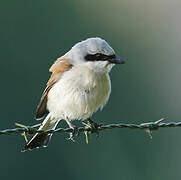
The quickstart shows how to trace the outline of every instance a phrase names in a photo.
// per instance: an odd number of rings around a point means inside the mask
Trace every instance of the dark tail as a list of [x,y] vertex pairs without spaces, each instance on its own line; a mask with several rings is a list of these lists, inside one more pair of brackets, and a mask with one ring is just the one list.
[[[32,150],[36,148],[43,147],[47,147],[49,142],[50,142],[50,141],[52,134],[40,133],[36,133],[32,138],[25,146],[22,150],[22,152],[25,152],[27,150]],[[39,130],[42,130],[55,129],[57,124],[58,124],[58,121],[53,120],[52,122],[52,118],[51,120],[50,115],[47,115],[47,116],[40,127]]]
[[41,147],[47,147],[52,135],[53,134],[46,134],[42,133],[40,134],[37,133],[25,146],[22,150],[22,152],[27,151],[25,150],[30,150]]

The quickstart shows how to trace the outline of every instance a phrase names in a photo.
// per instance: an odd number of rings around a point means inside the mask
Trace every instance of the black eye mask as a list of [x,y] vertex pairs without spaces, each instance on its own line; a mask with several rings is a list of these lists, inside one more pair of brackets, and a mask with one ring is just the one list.
[[95,53],[97,54],[87,54],[85,57],[86,60],[89,61],[109,61],[107,60],[112,59],[116,57],[115,55],[106,55],[99,53]]

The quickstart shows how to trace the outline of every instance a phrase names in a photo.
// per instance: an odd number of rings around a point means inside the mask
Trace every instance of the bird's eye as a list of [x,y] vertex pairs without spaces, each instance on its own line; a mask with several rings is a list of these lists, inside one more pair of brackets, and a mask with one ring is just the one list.
[[94,55],[98,58],[102,56],[100,55],[102,54],[98,53]]

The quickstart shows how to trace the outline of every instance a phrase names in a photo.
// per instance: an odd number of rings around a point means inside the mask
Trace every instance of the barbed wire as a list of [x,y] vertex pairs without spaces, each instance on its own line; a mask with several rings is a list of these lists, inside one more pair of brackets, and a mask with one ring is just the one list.
[[[151,122],[138,124],[127,124],[123,123],[115,124],[101,125],[95,129],[89,125],[84,123],[87,126],[81,127],[79,127],[78,130],[79,132],[96,133],[99,131],[108,130],[118,128],[123,128],[136,129],[145,130],[149,133],[150,137],[152,137],[151,135],[152,131],[157,130],[161,128],[180,127],[181,127],[181,122],[173,122],[163,123],[163,120],[165,120],[165,118],[163,118],[155,122]],[[36,129],[42,124],[38,124],[33,126],[27,126],[16,123],[17,126],[19,126],[18,128],[1,130],[0,133],[0,135],[16,134],[20,134],[24,133],[27,135],[38,133],[48,133],[46,134],[53,133],[68,133],[72,132],[72,129],[70,128],[58,128],[54,130],[47,130],[45,131]]]

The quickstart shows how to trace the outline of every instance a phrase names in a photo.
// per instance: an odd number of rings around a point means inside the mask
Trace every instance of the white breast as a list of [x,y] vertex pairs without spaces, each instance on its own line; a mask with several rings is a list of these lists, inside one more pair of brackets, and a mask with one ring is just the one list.
[[86,67],[73,67],[72,69],[64,73],[60,80],[53,86],[49,93],[48,97],[47,108],[55,118],[63,119],[68,118],[69,120],[80,119],[86,119],[92,115],[92,113],[103,107],[106,103],[109,97],[111,89],[110,81],[108,73],[97,72],[97,73],[91,70]]

